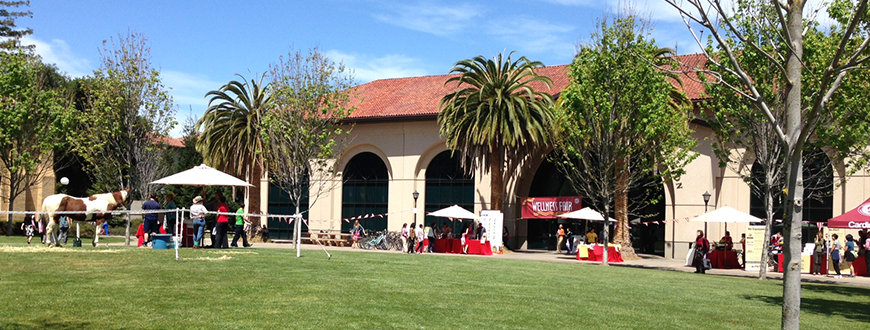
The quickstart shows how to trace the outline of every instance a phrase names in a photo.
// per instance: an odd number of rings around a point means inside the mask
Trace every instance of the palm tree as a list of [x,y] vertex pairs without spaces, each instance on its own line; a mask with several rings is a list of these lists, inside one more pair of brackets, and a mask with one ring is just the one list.
[[258,81],[247,81],[243,76],[236,74],[243,82],[233,80],[217,89],[209,92],[204,96],[210,97],[208,109],[196,124],[196,129],[203,132],[196,146],[198,151],[202,154],[205,162],[220,169],[244,176],[254,187],[249,190],[248,202],[249,212],[260,211],[260,182],[263,166],[263,142],[260,133],[262,116],[268,111],[271,103],[270,85],[263,85],[264,73]]
[[502,54],[490,59],[479,56],[457,62],[449,73],[459,73],[449,78],[444,86],[455,82],[457,89],[443,97],[439,103],[440,111],[438,118],[441,136],[446,139],[447,147],[453,151],[459,151],[465,170],[471,172],[481,167],[488,168],[491,175],[491,209],[501,210],[503,201],[505,169],[516,168],[510,163],[517,159],[516,155],[528,155],[549,140],[549,129],[554,117],[552,109],[553,101],[549,94],[535,90],[531,85],[536,82],[549,88],[552,82],[550,78],[538,75],[533,69],[544,67],[542,63],[522,57],[515,61],[511,60],[512,51],[505,59]]

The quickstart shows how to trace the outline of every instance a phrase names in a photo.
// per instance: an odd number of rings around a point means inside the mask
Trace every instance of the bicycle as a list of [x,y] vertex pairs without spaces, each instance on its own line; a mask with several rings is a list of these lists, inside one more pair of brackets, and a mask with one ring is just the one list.
[[360,248],[368,250],[372,249],[389,250],[391,247],[388,242],[386,232],[377,232],[373,234],[375,235],[366,236],[359,241]]

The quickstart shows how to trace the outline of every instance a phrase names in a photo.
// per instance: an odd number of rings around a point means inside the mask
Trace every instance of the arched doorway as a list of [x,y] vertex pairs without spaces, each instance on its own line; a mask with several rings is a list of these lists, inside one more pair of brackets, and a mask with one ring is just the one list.
[[[803,175],[804,187],[802,217],[802,221],[807,222],[802,224],[802,243],[807,243],[813,240],[819,229],[814,222],[824,222],[833,217],[833,187],[834,183],[833,170],[830,159],[821,149],[815,148],[804,153]],[[761,193],[758,188],[763,181],[765,172],[762,166],[756,162],[752,167],[751,178],[752,182],[750,198],[750,214],[766,220],[767,216]],[[773,200],[774,219],[784,219],[784,212],[781,201],[786,197],[783,195]],[[773,222],[771,235],[782,231],[784,225],[780,222]],[[783,189],[785,179],[779,184],[773,189]]]
[[[466,173],[461,167],[459,158],[451,155],[451,151],[443,151],[433,158],[426,169],[425,188],[425,213],[431,212],[454,205],[458,205],[474,213],[474,180],[473,175]],[[458,220],[452,221],[448,219],[437,217],[433,217],[426,215],[425,220],[426,224],[431,224],[440,232],[445,223],[455,232],[460,231],[464,224],[473,223],[473,220]]]
[[[380,157],[370,152],[363,152],[353,157],[348,163],[343,172],[344,181],[342,191],[342,218],[346,219],[359,216],[374,214],[386,214],[388,209],[389,176],[386,166]],[[368,231],[379,231],[386,230],[388,221],[387,216],[360,219],[360,224]],[[354,223],[342,222],[342,232],[349,232]]]
[[[556,232],[560,223],[576,235],[581,235],[586,227],[585,221],[562,219],[558,220],[554,219],[529,219],[527,222],[527,249],[538,250],[556,250]],[[568,180],[558,169],[555,164],[551,163],[549,157],[544,159],[536,172],[530,186],[528,197],[553,197],[578,196]],[[585,199],[582,203],[586,203]]]
[[664,223],[666,210],[664,185],[659,177],[650,177],[636,185],[629,193],[629,221],[638,220],[632,223],[630,233],[633,247],[636,253],[665,256],[665,232],[666,224]]

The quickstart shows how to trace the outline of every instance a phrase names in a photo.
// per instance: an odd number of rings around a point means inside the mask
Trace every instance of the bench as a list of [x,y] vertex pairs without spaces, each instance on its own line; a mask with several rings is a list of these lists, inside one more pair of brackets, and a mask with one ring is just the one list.
[[316,243],[318,240],[322,245],[337,246],[350,246],[351,242],[350,240],[351,234],[336,232],[318,233],[320,232],[312,232],[308,233],[308,237],[303,237],[301,241],[305,242],[307,238],[307,240],[312,243]]

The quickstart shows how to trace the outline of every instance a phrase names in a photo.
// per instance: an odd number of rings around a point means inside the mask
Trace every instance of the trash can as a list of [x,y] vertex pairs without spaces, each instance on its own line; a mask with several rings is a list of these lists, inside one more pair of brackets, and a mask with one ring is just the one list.
[[168,249],[169,244],[172,235],[168,234],[153,234],[151,235],[152,241],[152,248],[155,249]]

